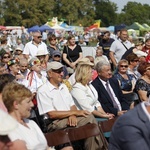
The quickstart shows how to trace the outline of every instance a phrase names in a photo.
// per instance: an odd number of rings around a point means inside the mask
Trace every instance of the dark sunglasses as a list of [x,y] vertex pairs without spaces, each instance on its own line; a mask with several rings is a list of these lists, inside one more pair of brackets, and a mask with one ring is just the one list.
[[39,39],[43,37],[41,36],[36,37]]
[[139,62],[139,60],[132,60],[135,62]]
[[60,55],[56,55],[53,57],[60,57]]
[[55,41],[57,39],[52,39],[49,41]]
[[59,74],[63,72],[63,68],[55,70],[52,69],[52,71]]
[[10,58],[10,56],[5,56],[2,58],[7,59],[5,58]]
[[120,65],[120,67],[128,68],[128,65]]

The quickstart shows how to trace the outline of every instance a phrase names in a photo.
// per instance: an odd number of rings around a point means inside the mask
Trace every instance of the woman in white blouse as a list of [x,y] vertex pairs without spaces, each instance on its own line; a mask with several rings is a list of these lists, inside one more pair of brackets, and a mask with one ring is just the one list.
[[9,114],[16,120],[17,120],[18,126],[18,127],[11,132],[9,134],[9,138],[13,141],[17,140],[21,140],[25,141],[27,149],[30,150],[48,150],[47,142],[44,135],[41,130],[35,122],[31,120],[27,119],[30,115],[31,108],[33,107],[32,98],[32,94],[30,90],[28,89],[23,85],[17,83],[11,82],[13,83],[8,83],[4,88],[2,94],[2,98],[7,109]]
[[93,64],[89,62],[89,63],[81,65],[79,66],[81,67],[77,67],[76,71],[75,76],[76,83],[73,85],[71,93],[74,99],[75,103],[79,110],[80,109],[87,110],[91,112],[95,117],[99,117],[106,118],[110,119],[114,117],[114,115],[106,112],[104,112],[103,108],[101,106],[100,102],[98,100],[98,96],[97,92],[94,87],[90,84],[90,82],[92,79],[92,66],[94,66],[94,64]]

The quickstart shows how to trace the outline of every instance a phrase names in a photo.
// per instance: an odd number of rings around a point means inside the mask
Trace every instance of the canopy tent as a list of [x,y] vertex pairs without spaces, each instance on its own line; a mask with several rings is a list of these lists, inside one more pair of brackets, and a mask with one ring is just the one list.
[[125,24],[121,24],[119,25],[115,25],[114,29],[115,35],[117,32],[118,31],[122,29],[126,28],[126,25]]
[[28,28],[28,32],[30,33],[31,32],[40,31],[40,27],[37,25],[34,26],[30,28]]
[[60,26],[64,28],[65,28],[66,31],[72,31],[76,29],[72,26],[69,26],[65,23],[60,24]]
[[53,29],[47,25],[43,25],[41,26],[40,26],[39,30],[42,32],[47,30],[52,33],[53,31],[54,33],[54,29]]
[[128,29],[141,30],[146,30],[146,28],[145,28],[140,24],[138,22],[134,22],[132,25],[125,27]]
[[6,27],[4,26],[0,26],[0,30],[6,30]]
[[147,24],[145,23],[141,25],[143,26],[143,27],[148,29],[150,32],[150,26]]
[[108,31],[113,32],[114,32],[115,27],[113,26],[109,26],[107,29]]
[[56,25],[52,27],[52,29],[59,30],[65,30],[65,28],[61,27],[61,26],[56,24]]

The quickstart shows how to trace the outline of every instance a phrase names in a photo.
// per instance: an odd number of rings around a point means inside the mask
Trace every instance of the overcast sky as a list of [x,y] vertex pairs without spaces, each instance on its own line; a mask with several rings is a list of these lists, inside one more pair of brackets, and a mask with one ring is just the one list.
[[128,4],[126,3],[130,1],[134,2],[138,2],[142,4],[149,4],[150,6],[150,0],[109,0],[117,4],[119,14],[121,11],[121,10],[124,6],[124,5]]

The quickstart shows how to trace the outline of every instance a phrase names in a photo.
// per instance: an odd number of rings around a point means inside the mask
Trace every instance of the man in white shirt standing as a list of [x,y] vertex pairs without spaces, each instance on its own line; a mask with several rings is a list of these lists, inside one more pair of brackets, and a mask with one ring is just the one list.
[[25,58],[30,59],[36,56],[38,51],[41,50],[45,51],[45,58],[46,62],[48,61],[49,57],[49,55],[46,44],[43,42],[42,41],[42,37],[41,32],[40,32],[36,31],[38,32],[33,32],[33,40],[29,42],[25,45],[23,53],[25,57]]
[[109,55],[112,62],[115,68],[117,65],[117,64],[120,60],[122,56],[128,49],[132,47],[132,44],[127,40],[128,38],[128,33],[126,29],[121,29],[120,31],[120,35],[118,39],[115,40],[112,44],[110,48],[110,52]]

